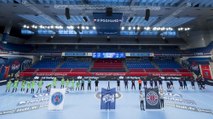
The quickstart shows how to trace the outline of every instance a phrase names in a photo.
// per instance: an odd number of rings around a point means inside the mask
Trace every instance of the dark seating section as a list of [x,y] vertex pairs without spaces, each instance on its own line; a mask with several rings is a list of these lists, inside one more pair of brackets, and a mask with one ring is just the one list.
[[0,46],[0,50],[4,51],[8,51],[23,52],[28,52],[26,53],[31,52],[33,51],[33,47],[31,45],[27,45],[13,44],[11,43],[3,44],[1,41]]
[[156,59],[152,60],[154,61],[156,65],[158,65],[160,69],[166,69],[164,71],[169,69],[173,69],[182,68],[180,64],[172,59]]
[[181,54],[181,53],[180,49],[176,46],[166,46],[162,47],[160,46],[156,46],[151,48],[154,53],[159,54]]
[[43,58],[43,59],[39,61],[35,64],[34,64],[32,68],[36,68],[40,69],[44,68],[42,69],[52,69],[56,68],[61,61],[61,59],[59,58]]
[[127,68],[130,69],[142,69],[151,68],[155,68],[151,63],[149,59],[130,59],[126,61]]
[[[28,76],[31,76],[36,73],[42,73],[46,74],[51,73],[49,74],[55,73],[62,74],[64,73],[70,76],[76,76],[80,75],[85,76],[89,76],[93,75],[94,72],[123,72],[127,72],[127,75],[136,76],[140,76],[142,72],[143,73],[156,72],[177,72],[175,73],[182,72],[180,73],[190,72],[190,71],[184,68],[177,62],[170,58],[163,59],[157,58],[159,59],[139,58],[127,58],[125,62],[125,60],[117,59],[100,59],[82,58],[66,58],[68,59],[60,58],[50,58],[46,57],[44,58],[33,65],[32,68],[24,70],[23,73]],[[127,68],[128,70],[125,69]]]
[[210,53],[213,48],[213,42],[211,42],[207,47],[197,48],[193,49],[185,50],[185,52],[196,53]]
[[209,63],[211,60],[211,58],[190,58],[187,60],[191,65],[194,64],[209,64]]
[[71,68],[69,69],[75,68],[73,69],[78,68],[83,69],[81,68],[85,69],[88,69],[91,63],[92,62],[88,59],[83,59],[77,58],[79,59],[70,58],[65,61],[64,62],[61,66],[60,68]]

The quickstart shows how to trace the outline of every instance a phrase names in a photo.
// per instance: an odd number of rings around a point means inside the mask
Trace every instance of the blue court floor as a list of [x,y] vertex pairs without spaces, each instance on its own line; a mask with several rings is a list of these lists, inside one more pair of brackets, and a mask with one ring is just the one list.
[[[98,93],[94,91],[94,82],[92,82],[92,90],[90,91],[84,90],[86,91],[76,91],[68,93],[65,97],[64,110],[62,111],[49,111],[46,107],[34,110],[12,114],[0,115],[0,119],[213,119],[213,113],[208,113],[192,111],[177,108],[171,105],[178,104],[192,106],[210,110],[211,112],[213,109],[213,87],[207,86],[205,90],[199,91],[196,84],[196,90],[192,89],[190,84],[188,81],[188,86],[189,90],[179,90],[178,82],[175,82],[174,85],[175,89],[173,91],[174,94],[182,95],[182,98],[194,101],[196,105],[172,101],[165,100],[165,108],[160,110],[151,110],[141,111],[139,107],[139,94],[138,90],[125,90],[124,87],[123,82],[121,82],[121,89],[120,93],[122,97],[116,100],[116,109],[108,111],[106,110],[100,110],[100,99],[96,98],[96,93]],[[19,83],[19,88],[17,93],[5,93],[5,86],[0,86],[0,111],[9,110],[13,109],[18,108],[17,103],[21,101],[34,100],[31,94],[25,94],[20,92],[21,85]],[[101,81],[99,84],[99,92],[101,87],[107,87],[107,82]],[[116,87],[116,82],[111,80],[111,87]],[[166,89],[165,81],[164,83],[163,88]],[[138,89],[137,83],[135,88]],[[58,88],[60,84],[58,81]],[[129,81],[129,88],[131,85]],[[46,84],[51,82],[45,82]],[[35,99],[42,98],[39,97]]]

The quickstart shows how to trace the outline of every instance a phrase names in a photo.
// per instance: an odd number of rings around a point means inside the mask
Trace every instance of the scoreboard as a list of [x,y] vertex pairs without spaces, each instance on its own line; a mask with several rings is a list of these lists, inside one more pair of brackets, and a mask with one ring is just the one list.
[[125,58],[125,53],[121,52],[94,52],[93,54],[92,52],[92,57],[95,58],[113,58],[111,59],[115,58],[117,59],[118,58]]

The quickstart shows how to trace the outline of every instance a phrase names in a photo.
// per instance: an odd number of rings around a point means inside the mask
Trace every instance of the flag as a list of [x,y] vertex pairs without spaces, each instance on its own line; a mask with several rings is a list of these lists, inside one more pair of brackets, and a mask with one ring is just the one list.
[[5,66],[4,78],[5,80],[8,76],[10,68],[10,66]]
[[101,91],[101,109],[115,109],[116,98],[115,93],[116,95],[116,88],[108,89],[106,89],[102,88]]
[[146,105],[146,109],[160,109],[160,97],[158,92],[158,88],[145,88],[145,97]]
[[203,78],[212,80],[212,75],[210,65],[200,65],[201,75],[202,73]]
[[50,92],[50,97],[49,101],[48,110],[62,110],[63,108],[65,93],[65,89],[54,89],[52,88]]

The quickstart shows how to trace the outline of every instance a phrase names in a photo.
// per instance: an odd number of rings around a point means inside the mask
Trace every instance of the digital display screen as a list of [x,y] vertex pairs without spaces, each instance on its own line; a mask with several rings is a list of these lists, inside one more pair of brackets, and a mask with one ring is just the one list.
[[96,52],[92,54],[92,57],[95,58],[125,58],[125,53],[119,52],[103,52],[105,53],[101,52]]

